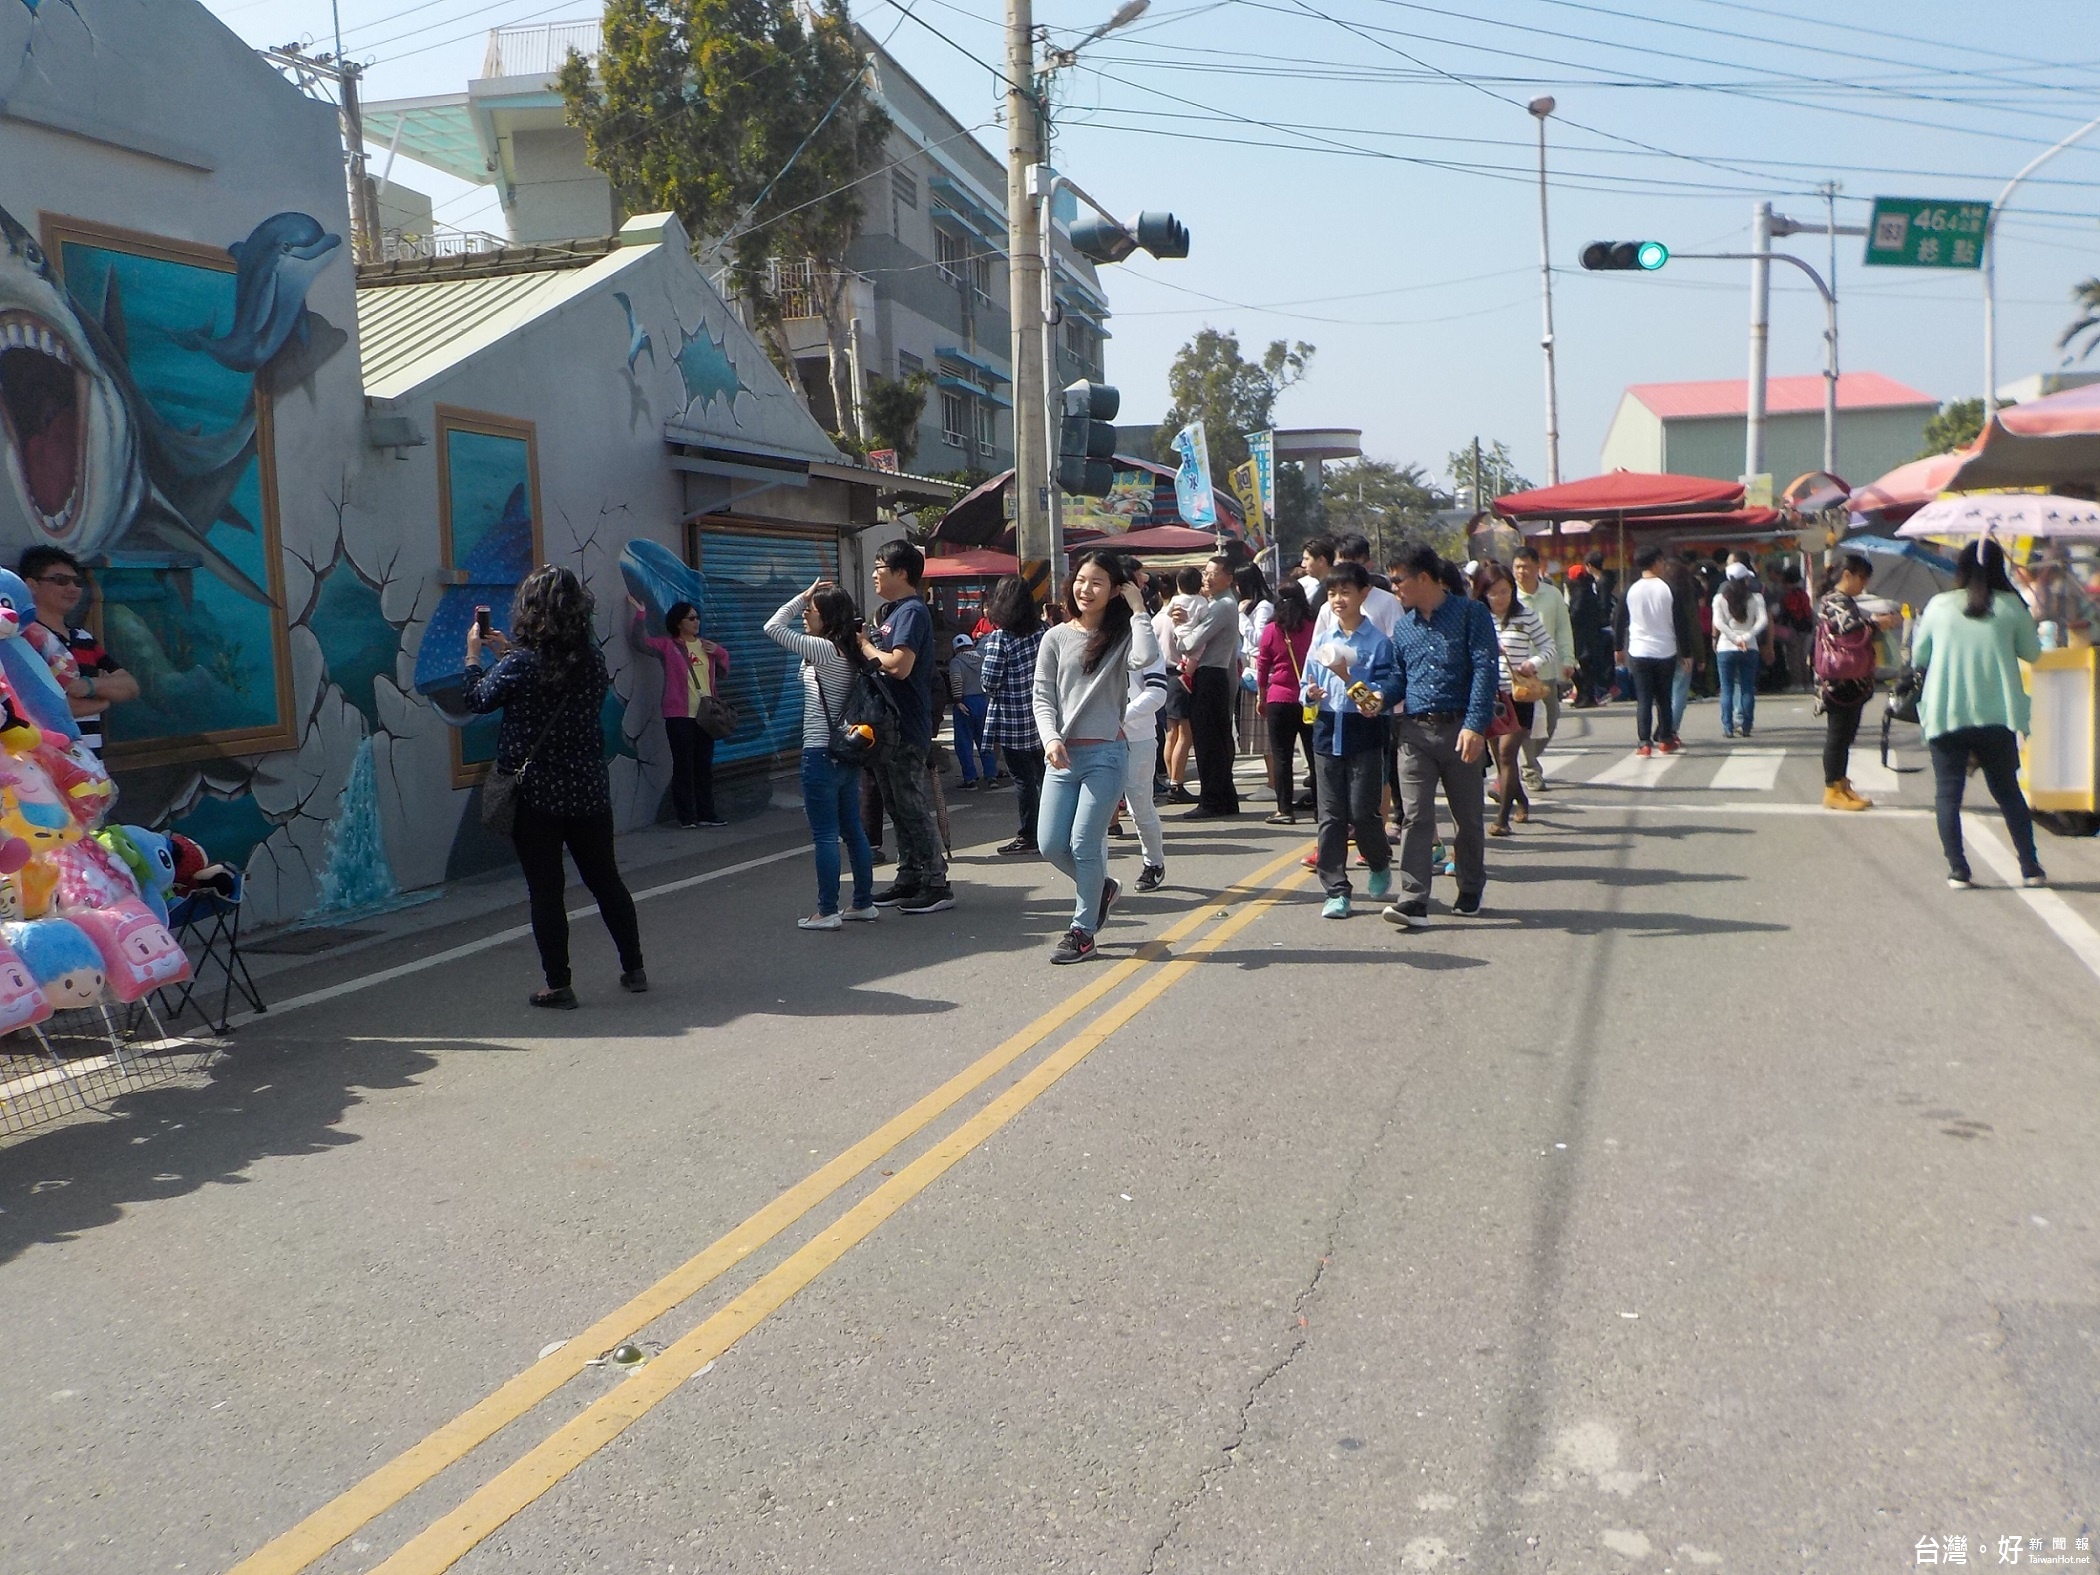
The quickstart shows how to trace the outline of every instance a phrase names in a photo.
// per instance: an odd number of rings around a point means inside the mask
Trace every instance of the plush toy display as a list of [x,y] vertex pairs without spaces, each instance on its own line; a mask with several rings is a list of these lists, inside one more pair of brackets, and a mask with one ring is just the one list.
[[187,836],[172,833],[169,838],[174,858],[175,877],[171,892],[179,898],[203,891],[231,900],[238,886],[238,876],[231,866],[213,861],[202,847]]
[[102,953],[84,931],[68,919],[53,917],[0,926],[0,936],[28,969],[53,1011],[93,1006],[102,999],[106,978]]
[[104,908],[72,914],[71,922],[83,931],[98,952],[109,992],[126,1005],[160,987],[186,978],[190,970],[186,955],[167,929],[135,895]]
[[138,826],[109,826],[96,833],[94,839],[129,872],[137,893],[164,925],[168,919],[168,895],[177,880],[177,869],[174,850],[175,837]]
[[0,1033],[5,1033],[43,1021],[52,1015],[52,1007],[24,961],[4,944],[0,944]]

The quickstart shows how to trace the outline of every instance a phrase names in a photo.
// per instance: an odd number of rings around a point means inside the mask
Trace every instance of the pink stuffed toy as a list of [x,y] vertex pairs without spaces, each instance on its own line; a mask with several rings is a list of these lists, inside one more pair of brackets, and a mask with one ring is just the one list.
[[173,936],[135,895],[106,909],[68,914],[69,919],[85,933],[103,959],[108,991],[120,1002],[130,1004],[154,990],[187,979],[191,971],[188,958]]

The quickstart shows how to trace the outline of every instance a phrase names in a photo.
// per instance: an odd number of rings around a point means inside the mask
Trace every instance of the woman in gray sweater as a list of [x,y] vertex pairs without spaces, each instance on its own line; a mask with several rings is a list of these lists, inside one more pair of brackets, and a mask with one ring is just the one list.
[[1067,620],[1044,635],[1035,671],[1033,707],[1047,762],[1038,820],[1038,844],[1046,859],[1076,883],[1074,922],[1050,959],[1056,964],[1078,963],[1095,956],[1095,939],[1121,889],[1106,873],[1106,828],[1123,791],[1127,751],[1122,725],[1130,675],[1159,661],[1158,645],[1138,589],[1119,554],[1096,550],[1081,555],[1067,584]]

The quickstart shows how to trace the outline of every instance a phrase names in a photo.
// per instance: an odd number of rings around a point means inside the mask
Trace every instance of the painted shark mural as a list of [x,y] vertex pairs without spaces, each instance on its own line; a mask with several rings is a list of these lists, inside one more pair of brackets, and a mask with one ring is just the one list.
[[[252,533],[256,528],[234,498],[256,452],[257,424],[253,392],[236,420],[213,431],[188,430],[165,418],[134,380],[121,287],[113,271],[102,277],[98,301],[84,302],[68,292],[36,238],[5,209],[0,209],[0,437],[6,472],[34,537],[92,560],[120,548],[168,552],[175,562],[195,562],[251,600],[269,603],[264,587],[211,544],[210,533],[221,522]],[[311,346],[340,330],[317,334],[303,305],[304,291],[339,244],[339,238],[284,225],[279,214],[230,250],[238,266],[235,321],[224,336],[195,335],[188,345],[230,369],[257,370],[289,346]]]

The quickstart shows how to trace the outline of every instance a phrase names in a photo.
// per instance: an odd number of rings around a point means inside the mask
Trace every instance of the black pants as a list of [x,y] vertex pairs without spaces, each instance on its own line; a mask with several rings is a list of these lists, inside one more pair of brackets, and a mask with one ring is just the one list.
[[1348,874],[1347,853],[1352,834],[1357,848],[1374,874],[1390,870],[1392,855],[1380,806],[1383,778],[1383,750],[1368,750],[1345,756],[1318,755],[1315,769],[1319,807],[1317,838],[1317,872],[1327,896],[1349,895],[1352,889]]
[[1849,756],[1861,722],[1865,699],[1852,704],[1825,697],[1826,734],[1823,753],[1823,771],[1827,787],[1849,778]]
[[1301,745],[1307,761],[1307,776],[1317,798],[1318,774],[1313,755],[1313,725],[1303,720],[1303,705],[1299,702],[1268,701],[1265,706],[1267,737],[1273,772],[1276,801],[1279,812],[1291,813],[1293,809],[1295,758]]
[[681,826],[713,821],[717,818],[713,790],[712,765],[715,741],[691,718],[666,717],[665,726],[672,767],[671,795],[676,816]]
[[1036,844],[1040,795],[1046,769],[1046,755],[1044,749],[1021,749],[1001,745],[1001,749],[1009,772],[1015,780],[1019,824],[1017,837],[1031,845]]
[[1609,693],[1613,684],[1614,652],[1609,637],[1593,637],[1582,646],[1580,686],[1583,691],[1582,697],[1594,703],[1603,700]]
[[1236,689],[1232,673],[1225,668],[1201,667],[1195,670],[1191,701],[1191,722],[1195,758],[1200,779],[1199,803],[1204,809],[1217,813],[1238,813],[1239,806],[1233,772],[1236,754],[1234,709]]
[[1639,743],[1673,742],[1676,736],[1673,724],[1673,691],[1676,663],[1672,658],[1629,657],[1628,664],[1634,680],[1637,705],[1637,730]]
[[1969,761],[1972,755],[1981,767],[1985,781],[2002,814],[2018,855],[2023,876],[2041,874],[2034,836],[2032,816],[2018,781],[2019,753],[2017,736],[2007,727],[1983,726],[1951,731],[1929,740],[1936,781],[1936,810],[1939,833],[1951,875],[1965,879],[1971,874],[1965,852],[1960,816]]
[[616,946],[623,972],[643,968],[635,904],[619,873],[615,857],[613,816],[609,809],[588,816],[566,817],[544,815],[524,802],[519,803],[512,837],[528,887],[531,923],[547,987],[558,990],[571,984],[563,854],[565,845],[581,879],[597,903],[601,917]]

